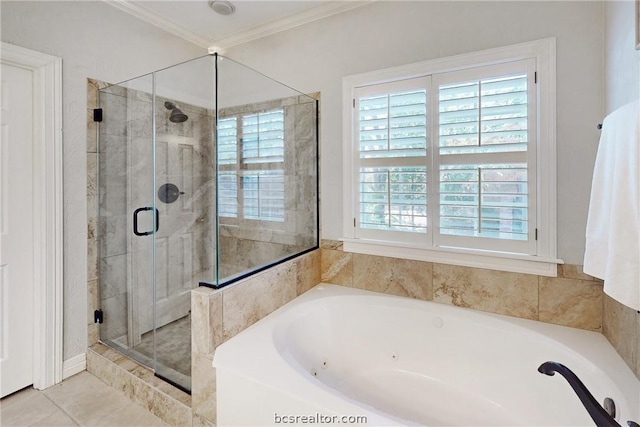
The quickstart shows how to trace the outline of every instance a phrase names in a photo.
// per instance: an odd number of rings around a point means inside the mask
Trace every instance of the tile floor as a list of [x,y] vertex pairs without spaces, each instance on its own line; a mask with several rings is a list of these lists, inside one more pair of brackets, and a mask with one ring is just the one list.
[[86,371],[84,371],[44,391],[39,391],[29,388],[16,393],[5,398],[0,401],[0,427],[29,426],[109,426],[118,427],[167,426],[164,422],[146,410],[132,402],[121,393],[107,385]]

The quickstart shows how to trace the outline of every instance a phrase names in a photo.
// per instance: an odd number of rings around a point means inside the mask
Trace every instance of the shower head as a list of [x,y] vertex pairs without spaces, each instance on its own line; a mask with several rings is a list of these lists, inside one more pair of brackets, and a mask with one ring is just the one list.
[[171,122],[176,123],[181,123],[185,122],[188,118],[189,117],[180,110],[181,109],[175,108],[174,108],[171,113],[169,119]]
[[169,101],[165,101],[164,105],[168,110],[172,110],[170,115],[169,120],[174,123],[181,123],[185,122],[188,118],[188,116],[181,111],[175,104]]

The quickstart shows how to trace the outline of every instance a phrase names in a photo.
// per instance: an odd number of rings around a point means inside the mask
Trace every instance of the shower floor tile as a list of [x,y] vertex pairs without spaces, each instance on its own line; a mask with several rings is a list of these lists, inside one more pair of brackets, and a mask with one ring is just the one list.
[[[157,329],[155,334],[156,344],[156,351],[157,361],[169,368],[189,377],[191,376],[191,323],[190,314]],[[142,342],[132,349],[150,358],[153,358],[153,330],[142,335]]]

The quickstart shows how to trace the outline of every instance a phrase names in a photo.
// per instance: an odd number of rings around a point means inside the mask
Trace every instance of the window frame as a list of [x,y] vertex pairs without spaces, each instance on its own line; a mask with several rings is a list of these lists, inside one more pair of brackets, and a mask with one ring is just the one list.
[[[345,251],[375,255],[395,257],[556,277],[558,264],[564,263],[557,256],[556,188],[556,42],[554,37],[540,40],[437,59],[350,76],[343,77],[343,169],[345,178],[343,188],[343,238]],[[535,122],[536,150],[528,150],[536,158],[527,160],[535,162],[535,223],[532,228],[537,235],[534,254],[522,254],[503,251],[455,247],[435,246],[433,238],[419,242],[357,236],[356,231],[358,192],[356,186],[359,182],[359,149],[357,140],[355,94],[359,88],[440,74],[503,64],[528,59],[535,61],[536,90]],[[427,116],[432,124],[434,115],[433,96],[428,94]],[[427,130],[428,139],[434,138],[438,131],[433,127]],[[427,185],[434,185],[434,175],[427,172]],[[435,204],[428,202],[427,209],[431,214]],[[427,168],[435,167],[432,162]]]

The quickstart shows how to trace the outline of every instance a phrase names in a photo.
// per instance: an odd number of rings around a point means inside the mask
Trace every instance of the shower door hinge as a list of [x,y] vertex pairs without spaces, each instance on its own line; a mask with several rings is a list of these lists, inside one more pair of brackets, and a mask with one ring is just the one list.
[[537,242],[538,238],[538,230],[536,227],[535,232],[535,239]]
[[103,322],[103,311],[100,309],[94,311],[94,323],[102,324]]
[[94,122],[102,122],[103,118],[103,112],[102,108],[98,108],[93,110],[93,118]]
[[534,72],[534,84],[537,84],[537,72],[538,71]]

